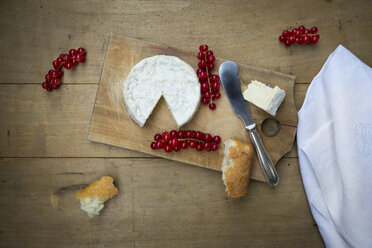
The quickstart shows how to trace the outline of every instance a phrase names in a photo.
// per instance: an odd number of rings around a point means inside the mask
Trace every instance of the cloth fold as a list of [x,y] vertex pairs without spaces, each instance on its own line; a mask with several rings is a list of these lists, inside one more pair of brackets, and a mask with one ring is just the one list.
[[372,69],[340,44],[337,49],[331,54],[316,77],[312,81],[308,89],[304,103],[298,114],[299,119],[297,135],[298,150],[301,172],[307,196],[313,216],[318,225],[319,230],[327,247],[372,247],[372,108]]

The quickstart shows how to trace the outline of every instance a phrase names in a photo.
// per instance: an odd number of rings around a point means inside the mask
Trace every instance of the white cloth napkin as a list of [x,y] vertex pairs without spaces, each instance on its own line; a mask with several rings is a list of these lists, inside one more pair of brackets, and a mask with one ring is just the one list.
[[337,49],[331,54],[322,68],[309,87],[306,96],[303,106],[298,114],[299,119],[297,137],[298,149],[301,172],[307,196],[315,220],[327,247],[358,247],[365,248],[372,247],[372,69],[340,44]]

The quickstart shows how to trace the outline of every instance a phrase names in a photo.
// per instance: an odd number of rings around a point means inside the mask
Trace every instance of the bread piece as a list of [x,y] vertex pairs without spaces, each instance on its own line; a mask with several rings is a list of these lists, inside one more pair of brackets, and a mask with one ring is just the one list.
[[104,208],[104,202],[118,194],[118,190],[113,184],[113,178],[109,176],[105,176],[100,179],[92,183],[82,190],[76,194],[76,198],[80,200],[81,205],[81,209],[87,212],[88,216],[92,218],[96,215],[99,215],[99,212]]
[[224,151],[224,158],[222,164],[222,179],[226,187],[225,192],[229,197],[234,198],[239,198],[245,196],[248,188],[249,178],[250,178],[252,161],[254,154],[254,150],[252,145],[241,142],[237,140],[231,139],[227,139],[224,143],[225,146]]

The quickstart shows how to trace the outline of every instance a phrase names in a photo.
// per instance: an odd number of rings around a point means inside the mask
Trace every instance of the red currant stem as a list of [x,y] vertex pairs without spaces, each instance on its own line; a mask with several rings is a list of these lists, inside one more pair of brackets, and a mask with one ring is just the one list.
[[[207,142],[205,141],[200,139],[192,138],[178,138],[178,141],[189,141],[187,140],[201,142]],[[208,143],[214,144],[214,141],[212,141]],[[163,140],[162,142],[164,142]]]
[[211,94],[209,101],[209,104],[213,103],[212,96],[211,84],[210,81],[209,74],[208,65],[206,68],[207,77],[208,81],[209,91]]
[[302,34],[302,38],[304,36],[314,36],[318,34],[316,33],[314,34]]
[[178,139],[178,141],[185,141],[189,140],[194,141],[204,141],[199,139],[193,138],[181,138],[183,139]]
[[58,71],[63,65],[64,63],[65,65],[65,61],[63,61],[63,63],[62,61],[60,65],[57,70]]

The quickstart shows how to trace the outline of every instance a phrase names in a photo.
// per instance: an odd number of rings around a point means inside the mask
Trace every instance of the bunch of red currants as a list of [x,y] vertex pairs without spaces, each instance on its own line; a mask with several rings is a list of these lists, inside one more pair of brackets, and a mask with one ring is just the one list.
[[286,30],[285,29],[279,37],[279,41],[285,44],[285,46],[289,46],[294,43],[299,44],[313,44],[317,43],[320,37],[317,33],[319,28],[315,27],[310,28],[312,29],[307,29],[302,25],[297,28],[292,29],[292,31]]
[[60,56],[55,60],[52,63],[54,70],[49,70],[49,71],[45,76],[45,80],[42,84],[42,87],[48,91],[52,91],[57,89],[60,87],[61,83],[61,79],[63,75],[62,67],[63,67],[68,70],[72,68],[76,65],[85,61],[85,57],[87,53],[85,49],[83,48],[78,48],[77,50],[75,49],[70,49],[68,54],[60,54]]

